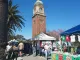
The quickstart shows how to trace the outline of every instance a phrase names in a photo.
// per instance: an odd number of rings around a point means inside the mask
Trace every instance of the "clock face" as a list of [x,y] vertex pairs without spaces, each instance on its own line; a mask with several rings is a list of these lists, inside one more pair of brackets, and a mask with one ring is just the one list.
[[42,8],[40,8],[39,10],[41,13],[42,9]]

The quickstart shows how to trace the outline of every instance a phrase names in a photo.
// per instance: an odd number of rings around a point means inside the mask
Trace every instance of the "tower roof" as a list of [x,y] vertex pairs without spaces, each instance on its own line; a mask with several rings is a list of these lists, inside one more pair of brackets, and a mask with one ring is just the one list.
[[37,0],[35,3],[35,5],[43,5],[43,2],[41,0]]

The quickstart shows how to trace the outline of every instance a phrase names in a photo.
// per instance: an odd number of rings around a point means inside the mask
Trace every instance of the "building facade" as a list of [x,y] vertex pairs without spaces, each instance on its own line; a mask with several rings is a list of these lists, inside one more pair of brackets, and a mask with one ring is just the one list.
[[45,33],[46,31],[46,16],[45,16],[43,3],[41,0],[37,0],[34,5],[33,11],[32,24],[32,38],[33,38],[42,32]]

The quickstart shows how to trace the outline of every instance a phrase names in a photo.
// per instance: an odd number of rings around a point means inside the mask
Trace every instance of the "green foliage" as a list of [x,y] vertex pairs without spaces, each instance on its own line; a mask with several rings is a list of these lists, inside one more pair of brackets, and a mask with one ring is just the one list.
[[22,16],[18,14],[21,12],[17,9],[18,7],[18,5],[14,5],[13,7],[12,2],[12,0],[7,1],[9,2],[8,5],[8,18],[7,22],[8,30],[8,37],[10,35],[14,35],[14,31],[15,33],[17,29],[20,30],[22,29],[22,26],[24,26],[24,20]]
[[16,39],[21,40],[25,37],[22,35],[16,35],[16,37],[15,35]]

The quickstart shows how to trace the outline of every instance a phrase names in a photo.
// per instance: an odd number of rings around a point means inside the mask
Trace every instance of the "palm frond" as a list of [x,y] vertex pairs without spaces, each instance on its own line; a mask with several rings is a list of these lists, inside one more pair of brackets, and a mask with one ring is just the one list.
[[12,33],[16,32],[17,29],[20,30],[22,29],[22,26],[25,26],[24,23],[25,20],[24,19],[20,14],[19,16],[20,11],[16,8],[20,7],[18,5],[14,5],[13,7],[12,2],[12,0],[10,0],[8,4],[8,18],[7,22],[8,30],[9,35],[14,34]]

